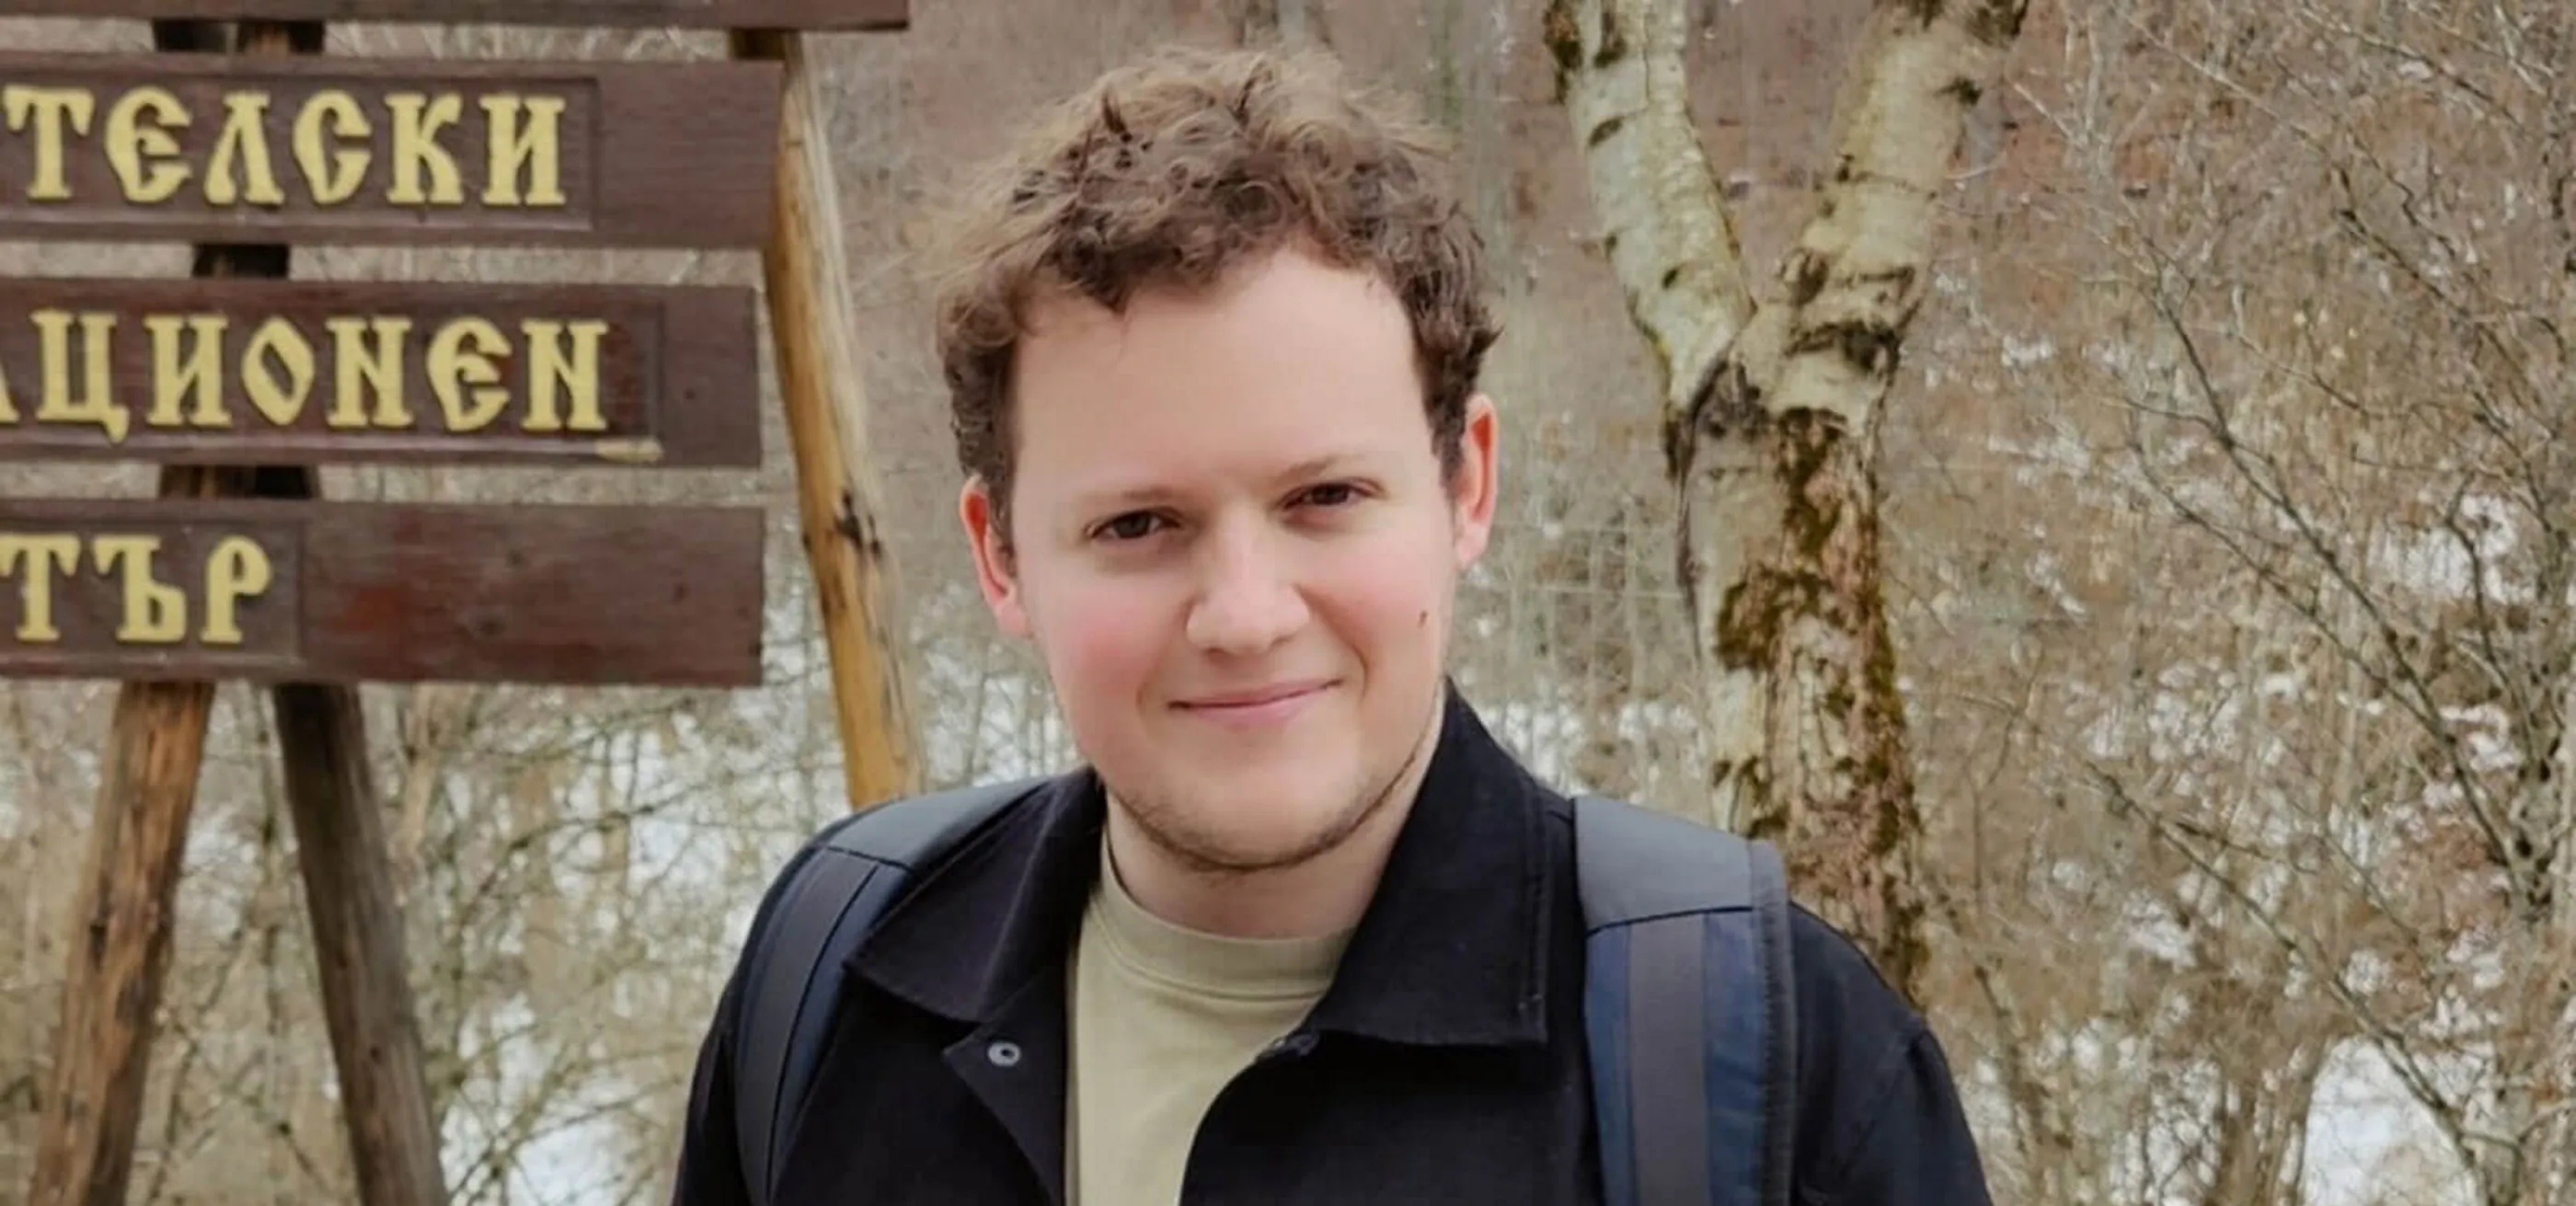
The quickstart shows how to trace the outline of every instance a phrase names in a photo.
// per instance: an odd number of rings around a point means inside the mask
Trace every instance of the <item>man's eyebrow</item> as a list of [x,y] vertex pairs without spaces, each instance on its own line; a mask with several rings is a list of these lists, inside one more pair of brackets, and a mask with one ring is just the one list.
[[1355,451],[1338,451],[1307,458],[1289,467],[1279,475],[1279,480],[1284,481],[1330,475],[1335,472],[1345,472],[1361,467],[1371,459],[1368,453]]
[[[1109,507],[1132,507],[1171,502],[1184,492],[1165,485],[1147,483],[1130,485],[1108,485],[1075,491],[1071,500],[1077,508],[1087,510]],[[1342,450],[1308,457],[1282,469],[1273,478],[1279,484],[1363,469],[1376,458],[1368,451]]]
[[1088,511],[1113,507],[1133,507],[1171,501],[1178,493],[1167,487],[1152,485],[1134,485],[1125,487],[1107,486],[1076,491],[1071,496],[1071,502],[1076,509]]

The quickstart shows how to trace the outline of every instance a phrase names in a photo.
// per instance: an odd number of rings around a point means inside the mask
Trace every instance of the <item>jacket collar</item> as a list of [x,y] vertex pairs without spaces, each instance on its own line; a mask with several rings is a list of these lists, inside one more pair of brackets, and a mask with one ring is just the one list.
[[[1420,792],[1395,843],[1379,888],[1349,943],[1333,985],[1314,1011],[1313,1027],[1413,1045],[1511,1045],[1546,1041],[1547,919],[1557,890],[1544,827],[1550,795],[1495,739],[1452,686],[1444,706],[1443,726]],[[849,970],[923,1009],[959,1022],[982,1025],[1026,989],[1043,982],[1061,994],[1061,972],[1097,870],[1105,801],[1097,776],[1087,768],[1053,779],[924,877],[851,958]]]

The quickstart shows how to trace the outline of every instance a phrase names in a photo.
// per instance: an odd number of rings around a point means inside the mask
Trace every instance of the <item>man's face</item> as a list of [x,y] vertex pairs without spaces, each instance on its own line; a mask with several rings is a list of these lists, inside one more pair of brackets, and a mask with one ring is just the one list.
[[1207,296],[1140,296],[1122,317],[1070,297],[1043,302],[1019,351],[1015,387],[1017,468],[1006,544],[980,483],[970,482],[960,502],[986,596],[1004,630],[1036,641],[1080,750],[1148,840],[1204,870],[1246,870],[1293,865],[1333,847],[1407,774],[1437,714],[1457,579],[1484,549],[1493,513],[1495,422],[1489,401],[1471,402],[1460,473],[1446,483],[1431,441],[1409,326],[1398,300],[1374,278],[1288,252],[1248,266]]

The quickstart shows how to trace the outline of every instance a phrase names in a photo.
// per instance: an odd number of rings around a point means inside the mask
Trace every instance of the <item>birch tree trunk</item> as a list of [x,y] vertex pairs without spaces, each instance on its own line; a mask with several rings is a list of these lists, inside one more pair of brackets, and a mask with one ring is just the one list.
[[1679,572],[1702,676],[1712,821],[1735,831],[1780,842],[1803,895],[1856,936],[1899,990],[1920,1001],[1923,904],[1909,867],[1920,826],[1882,588],[1873,444],[1902,341],[1926,287],[1933,211],[1971,110],[2019,30],[2027,0],[1880,0],[1837,102],[1832,166],[1814,214],[1779,271],[1786,293],[1778,305],[1757,304],[1721,189],[1689,121],[1683,53],[1689,24],[1682,0],[1550,0],[1544,20],[1562,102],[1586,156],[1590,194],[1627,308],[1660,363],[1667,471],[1679,494]]

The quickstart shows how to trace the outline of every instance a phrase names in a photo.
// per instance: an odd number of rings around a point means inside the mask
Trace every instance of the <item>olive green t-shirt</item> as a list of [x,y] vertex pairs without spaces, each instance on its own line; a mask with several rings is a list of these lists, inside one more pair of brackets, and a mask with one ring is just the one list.
[[1348,931],[1317,939],[1252,940],[1221,937],[1178,927],[1148,912],[1123,889],[1104,840],[1098,881],[1084,916],[1069,968],[1066,1174],[1068,1206],[1175,1206],[1197,1126],[1220,1090],[1266,1046],[1293,1030],[1327,989],[1349,936]]

